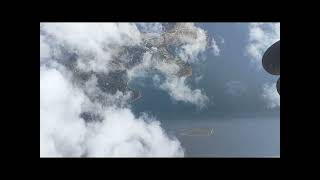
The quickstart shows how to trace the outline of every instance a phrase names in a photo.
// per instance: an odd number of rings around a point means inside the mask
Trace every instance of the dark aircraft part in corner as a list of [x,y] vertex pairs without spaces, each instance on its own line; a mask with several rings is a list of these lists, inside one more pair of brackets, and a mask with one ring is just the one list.
[[[273,75],[280,75],[280,40],[279,40],[268,48],[264,54],[262,58],[262,60],[263,68],[269,73]],[[276,85],[279,96],[280,94],[280,76],[279,78]]]

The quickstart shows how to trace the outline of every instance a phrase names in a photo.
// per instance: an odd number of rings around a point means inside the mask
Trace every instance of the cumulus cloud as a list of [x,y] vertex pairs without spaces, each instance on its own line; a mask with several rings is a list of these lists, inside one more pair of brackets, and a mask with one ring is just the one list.
[[258,66],[256,67],[262,68],[261,60],[264,52],[268,49],[267,48],[277,41],[280,40],[280,23],[250,23],[249,26],[249,43],[246,48],[246,52],[249,56],[252,63],[256,65]]
[[83,103],[85,96],[78,90],[70,85],[70,84],[60,72],[54,69],[41,68],[40,71],[40,156],[80,156],[82,153],[82,142],[85,137],[86,129],[84,122],[79,116],[81,112],[81,104]]
[[276,83],[271,84],[267,83],[263,85],[263,91],[262,96],[265,101],[267,107],[272,109],[273,108],[280,107],[280,96],[277,91],[276,88]]
[[155,119],[146,115],[139,117],[135,117],[130,109],[113,106],[102,107],[96,108],[102,110],[103,121],[87,123],[79,116],[84,108],[86,103],[91,103],[82,90],[74,86],[65,74],[55,69],[42,67],[40,70],[40,157],[79,157],[83,156],[90,157],[118,157],[147,156],[145,157],[156,156],[164,157],[169,156],[183,156],[184,153],[179,141],[173,138],[169,138],[162,129],[159,122]]
[[[43,33],[44,31],[51,41],[56,43],[56,46],[61,46],[65,49],[68,49],[69,53],[75,53],[78,57],[77,65],[79,69],[84,71],[107,72],[111,68],[110,62],[115,54],[117,54],[117,50],[119,46],[127,45],[127,46],[139,44],[141,42],[140,33],[135,25],[127,23],[46,23],[41,26]],[[58,48],[55,48],[55,56],[63,56],[66,55],[61,53]]]
[[[183,156],[184,152],[178,140],[173,137],[168,137],[161,127],[160,122],[146,114],[136,118],[127,103],[129,90],[112,93],[102,91],[101,87],[108,84],[99,84],[98,75],[103,77],[116,70],[123,69],[123,65],[115,63],[114,60],[123,46],[136,46],[140,44],[140,33],[134,24],[124,23],[105,23],[101,24],[91,23],[46,23],[40,25],[40,62],[47,59],[47,63],[40,64],[40,157],[95,157],[152,156]],[[86,121],[82,115],[85,111],[102,119]]]
[[[41,118],[40,139],[40,156],[71,157],[90,156],[183,156],[184,152],[178,140],[173,137],[168,137],[156,119],[145,114],[140,117],[135,117],[131,111],[129,102],[135,92],[126,86],[131,81],[138,77],[153,75],[155,84],[160,89],[167,91],[173,100],[194,104],[200,108],[204,107],[209,100],[203,91],[199,89],[192,89],[187,82],[187,77],[192,74],[188,63],[196,63],[198,55],[205,51],[207,47],[207,36],[205,31],[191,23],[166,24],[165,27],[160,23],[54,23],[41,23],[40,28],[40,100],[40,114]],[[176,47],[176,51],[171,54],[172,47]]]
[[203,108],[209,100],[209,99],[200,89],[196,89],[192,90],[186,83],[186,78],[184,77],[176,78],[178,77],[173,77],[165,80],[163,84],[160,85],[161,88],[167,91],[174,100],[181,101],[198,105],[199,108]]
[[91,156],[98,157],[109,155],[117,157],[127,157],[133,156],[138,157],[142,156],[149,157],[182,156],[183,156],[183,150],[177,140],[168,138],[168,137],[162,129],[159,122],[146,115],[136,118],[128,108],[123,108],[119,109],[115,108],[110,108],[105,111],[105,120],[100,124],[94,124],[89,128],[92,129],[87,142],[88,149],[87,153]]
[[165,74],[165,80],[160,83],[159,87],[164,90],[167,91],[173,100],[180,101],[197,105],[197,107],[202,108],[206,105],[209,100],[209,99],[204,92],[199,89],[191,89],[191,87],[187,84],[186,79],[188,77],[182,76],[178,76],[174,75],[177,74],[180,69],[177,65],[172,65],[165,63],[157,63],[156,68],[164,74]]
[[179,57],[183,60],[187,62],[194,62],[198,60],[198,55],[206,50],[208,42],[207,41],[207,34],[204,30],[200,28],[195,26],[194,23],[179,23],[179,24],[176,28],[174,33],[178,35],[178,42],[182,44],[180,54],[179,52]]

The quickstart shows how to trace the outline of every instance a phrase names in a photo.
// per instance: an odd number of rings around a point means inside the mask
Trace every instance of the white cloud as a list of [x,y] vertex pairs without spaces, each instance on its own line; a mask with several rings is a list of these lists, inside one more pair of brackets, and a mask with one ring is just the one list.
[[[257,66],[260,70],[262,67],[262,57],[264,53],[271,45],[279,40],[280,40],[280,23],[250,23],[249,26],[249,43],[246,48],[247,52],[247,53],[250,57],[251,62]],[[266,83],[267,84],[264,84],[262,90],[263,88],[262,96],[265,101],[268,108],[275,108],[280,106],[280,96],[277,92],[276,87],[276,83],[270,84]]]
[[159,75],[156,74],[153,78],[154,85],[168,92],[172,99],[178,101],[182,101],[188,103],[194,104],[200,108],[202,108],[208,103],[209,99],[204,92],[199,89],[193,89],[187,84],[185,75],[181,77],[177,75],[182,68],[176,64],[163,61],[159,59],[155,59],[151,54],[145,53],[144,59],[142,63],[131,70],[128,71],[129,76],[132,80],[137,77],[145,76],[149,73],[146,72],[152,68],[155,69],[159,73],[165,77],[163,81],[160,80]]
[[184,77],[172,77],[166,79],[163,84],[160,85],[160,89],[161,88],[167,91],[174,100],[181,101],[194,104],[198,106],[199,108],[203,108],[207,103],[210,99],[199,89],[192,90],[186,83],[186,78]]
[[128,75],[131,80],[137,77],[143,77],[149,75],[148,73],[151,69],[155,70],[162,75],[164,75],[164,81],[160,81],[159,76],[154,76],[154,84],[158,87],[168,92],[171,97],[175,100],[193,104],[201,108],[204,107],[209,100],[207,96],[199,89],[192,90],[186,83],[186,77],[180,77],[176,74],[181,70],[181,66],[177,65],[176,63],[170,62],[165,61],[156,56],[154,56],[150,53],[145,53],[143,59],[142,63],[128,71]]
[[179,53],[179,57],[183,60],[187,62],[195,62],[198,60],[197,57],[198,55],[206,50],[207,46],[207,36],[206,32],[202,29],[200,28],[195,26],[194,23],[179,23],[179,24],[176,29],[175,34],[178,38],[178,42],[176,43],[180,43],[182,44],[181,49],[183,50]]
[[180,68],[178,65],[165,63],[159,63],[159,61],[156,62],[158,62],[155,67],[157,69],[165,75],[165,79],[164,81],[160,83],[159,87],[164,90],[168,92],[172,99],[178,101],[182,101],[188,103],[194,104],[200,108],[202,108],[208,103],[209,99],[204,92],[199,89],[194,89],[194,90],[187,84],[186,80],[187,76],[177,76],[176,74],[179,72]]
[[81,105],[85,99],[84,95],[75,88],[73,88],[61,73],[56,70],[52,69],[41,68],[40,71],[40,156],[80,156],[83,150],[82,145],[86,132],[86,128],[83,120],[78,116],[81,112]]
[[88,103],[89,100],[81,90],[73,86],[72,82],[68,79],[65,74],[55,69],[49,69],[42,67],[40,70],[40,157],[77,157],[81,156],[96,157],[102,157],[147,156],[145,157],[156,156],[164,157],[171,156],[183,156],[184,152],[179,142],[175,139],[169,138],[162,129],[159,122],[152,118],[146,115],[136,118],[128,108],[122,108],[111,106],[105,107],[99,106],[103,111],[104,120],[101,122],[97,122],[86,124],[84,120],[80,118],[80,114],[83,110],[83,104]]
[[154,64],[156,63],[154,58],[153,58],[151,53],[147,52],[146,51],[143,56],[142,62],[136,66],[128,70],[128,76],[130,80],[133,80],[138,77],[143,77],[147,76],[149,70],[153,68],[154,68],[155,65]]
[[214,38],[212,38],[211,42],[212,40],[211,45],[212,51],[215,56],[219,56],[220,54],[220,49],[217,44]]
[[[175,100],[193,104],[203,108],[210,99],[199,89],[192,89],[188,84],[185,77],[177,76],[182,67],[176,63],[169,60],[156,57],[150,52],[144,52],[142,61],[130,68],[124,67],[117,58],[123,47],[142,47],[145,34],[139,32],[135,24],[127,23],[43,23],[39,25],[41,29],[40,40],[40,62],[46,59],[46,63],[42,63],[40,67],[40,117],[40,156],[53,156],[57,157],[74,156],[183,156],[184,152],[178,140],[174,138],[169,138],[162,129],[159,122],[155,119],[146,115],[139,117],[135,117],[127,103],[129,96],[128,92],[117,92],[113,94],[102,92],[98,86],[97,77],[93,74],[86,80],[79,78],[77,73],[91,72],[107,74],[117,69],[127,71],[130,82],[137,77],[145,76],[150,72],[154,71],[165,78],[155,78],[156,85],[167,92]],[[164,39],[159,39],[158,44],[174,45],[180,48],[179,55],[184,61],[191,63],[197,62],[197,58],[207,47],[207,35],[203,29],[195,27],[193,23],[179,23],[172,32],[168,33]],[[79,115],[84,112],[91,112],[102,116],[103,122],[86,123]],[[74,56],[76,64],[71,68],[56,62],[70,60],[64,56]],[[159,32],[162,24],[156,24],[141,25],[149,31]],[[159,51],[154,46],[153,51]]]
[[126,108],[119,109],[115,108],[109,108],[105,113],[105,120],[100,124],[93,124],[90,128],[92,129],[88,143],[88,152],[91,156],[98,157],[108,156],[123,157],[133,156],[138,157],[142,156],[151,157],[182,156],[183,156],[183,151],[178,141],[174,139],[169,139],[160,126],[160,123],[150,117],[146,116],[135,118],[131,111]]
[[[113,57],[117,52],[117,47],[125,45],[130,46],[139,44],[141,42],[140,33],[136,26],[134,24],[124,23],[43,23],[41,27],[44,32],[49,36],[51,36],[52,41],[55,40],[58,45],[63,47],[68,50],[75,53],[79,56],[78,59],[78,68],[81,70],[86,71],[103,72],[107,73],[110,68],[110,62],[113,58]],[[55,49],[56,52],[59,49]],[[55,54],[59,56],[61,54]]]
[[280,96],[277,91],[276,87],[276,83],[270,84],[267,83],[263,85],[263,91],[262,96],[266,103],[268,108],[273,108],[280,107]]
[[[121,46],[130,46],[139,45],[140,41],[140,33],[134,24],[122,23],[104,23],[100,24],[92,23],[45,23],[40,26],[45,35],[40,35],[40,61],[46,58],[51,61],[40,66],[40,157],[52,157],[107,156],[160,156],[164,157],[177,156],[183,156],[184,152],[178,140],[174,138],[169,138],[162,129],[159,122],[155,119],[146,115],[139,117],[135,117],[128,106],[123,105],[128,98],[128,94],[119,91],[112,95],[107,93],[103,93],[97,86],[97,79],[93,74],[89,79],[84,82],[79,82],[75,73],[79,71],[86,72],[91,71],[101,73],[107,73],[115,68],[109,64]],[[65,58],[62,50],[77,54],[77,66],[69,69],[56,62],[56,60]],[[103,122],[86,122],[80,116],[81,113],[88,111],[102,116]],[[93,101],[95,96],[98,99],[102,97],[106,99],[106,104],[99,101]]]
[[280,23],[250,23],[249,26],[249,43],[246,48],[246,52],[250,57],[251,62],[256,65],[259,69],[263,67],[261,62],[263,54],[267,49],[270,46],[277,41],[280,40]]

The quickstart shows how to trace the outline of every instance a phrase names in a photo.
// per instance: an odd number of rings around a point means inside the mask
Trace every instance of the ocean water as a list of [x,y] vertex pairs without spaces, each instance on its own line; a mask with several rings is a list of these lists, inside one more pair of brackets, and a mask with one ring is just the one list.
[[[138,116],[140,113],[145,112],[154,117],[160,122],[166,133],[173,137],[175,137],[181,142],[182,146],[185,150],[186,157],[280,157],[280,110],[269,112],[261,112],[254,109],[252,112],[237,112],[233,111],[215,112],[215,108],[209,108],[201,110],[197,110],[194,106],[185,103],[172,101],[166,92],[149,87],[145,80],[145,86],[135,87],[142,92],[142,98],[132,104],[133,112]],[[185,136],[181,135],[183,130],[194,128],[212,128],[214,133],[210,136]]]
[[[211,52],[206,52],[199,62],[192,66],[193,72],[192,76],[188,78],[187,83],[193,89],[201,89],[207,96],[210,100],[204,109],[199,109],[191,104],[173,100],[168,93],[155,86],[152,80],[152,75],[138,79],[130,83],[131,88],[138,90],[142,93],[142,98],[132,104],[132,111],[138,116],[143,112],[155,117],[159,121],[166,132],[171,136],[178,138],[185,150],[186,157],[280,157],[280,107],[272,109],[267,108],[266,103],[262,97],[262,88],[265,83],[275,83],[279,77],[268,74],[265,70],[260,70],[251,65],[249,57],[244,54],[248,41],[248,24],[244,23],[197,23],[207,31],[209,36],[214,37],[218,44],[221,50],[220,56],[214,56]],[[194,128],[212,128],[214,133],[210,136],[185,136],[181,135],[181,131]],[[245,89],[244,93],[237,95],[228,94],[227,84],[231,82],[239,82]],[[196,77],[202,77],[199,82],[194,81]]]
[[[187,120],[161,121],[163,127],[169,135],[178,138],[185,150],[186,157],[280,157],[280,119],[276,117],[251,118],[231,118],[230,119],[224,118],[223,119],[215,118],[203,120],[199,119]],[[205,135],[201,136],[185,136],[181,133],[183,129],[191,129],[193,128],[213,128],[213,133],[209,136]]]

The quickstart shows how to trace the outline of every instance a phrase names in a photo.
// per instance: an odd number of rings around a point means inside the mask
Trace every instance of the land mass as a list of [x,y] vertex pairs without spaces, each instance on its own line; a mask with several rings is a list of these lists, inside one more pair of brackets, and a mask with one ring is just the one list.
[[[109,94],[113,95],[119,92],[125,94],[129,93],[130,97],[129,102],[133,102],[141,98],[142,96],[141,92],[128,86],[128,71],[142,64],[144,59],[144,55],[148,53],[155,57],[154,60],[171,65],[177,65],[179,69],[175,76],[180,77],[188,77],[192,75],[192,69],[190,64],[180,59],[175,50],[176,47],[181,45],[181,36],[188,36],[193,37],[197,34],[191,30],[189,30],[177,23],[164,24],[165,29],[161,34],[141,33],[142,39],[143,42],[135,46],[126,46],[116,47],[111,62],[108,64],[110,71],[106,73],[89,71],[89,72],[80,70],[77,66],[78,55],[68,51],[61,46],[61,53],[64,54],[63,59],[58,59],[58,62],[62,63],[66,67],[73,72],[73,77],[76,83],[80,86],[86,86],[86,83],[94,76],[97,80],[97,88],[102,92],[88,97],[93,101],[98,101],[103,104],[108,102]],[[100,119],[99,116],[92,115],[88,112],[81,115],[86,120]]]

